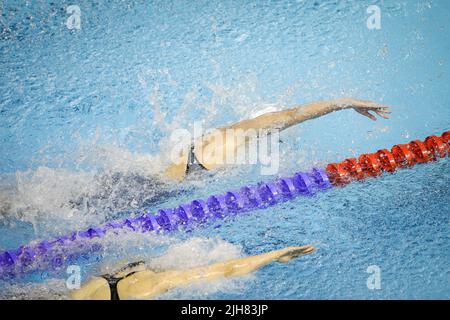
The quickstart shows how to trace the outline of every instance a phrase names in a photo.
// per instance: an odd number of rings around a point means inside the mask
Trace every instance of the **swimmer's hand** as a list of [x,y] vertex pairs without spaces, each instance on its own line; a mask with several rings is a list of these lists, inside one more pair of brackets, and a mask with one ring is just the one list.
[[298,257],[304,255],[311,253],[315,251],[314,247],[310,245],[305,245],[307,246],[295,247],[289,247],[281,250],[280,256],[278,257],[277,261],[282,263],[286,263],[293,259]]
[[379,116],[385,119],[389,119],[389,115],[391,112],[389,107],[384,105],[378,104],[374,102],[349,98],[339,99],[334,101],[334,103],[338,109],[348,109],[350,108],[374,121],[378,119],[374,116],[369,112],[374,112]]

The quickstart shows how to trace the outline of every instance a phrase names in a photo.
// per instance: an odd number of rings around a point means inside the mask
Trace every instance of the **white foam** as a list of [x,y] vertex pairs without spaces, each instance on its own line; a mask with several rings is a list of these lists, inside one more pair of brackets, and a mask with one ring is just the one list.
[[69,293],[67,290],[65,280],[61,279],[50,279],[43,283],[14,284],[7,284],[2,288],[2,292],[0,295],[1,299],[16,300],[46,300],[50,299],[57,300],[65,300],[70,299]]
[[199,266],[207,265],[221,261],[235,259],[241,257],[241,247],[227,242],[217,237],[213,238],[202,238],[196,237],[170,246],[163,256],[151,259],[148,264],[152,269],[163,270],[178,268],[176,269],[187,269]]
[[143,154],[133,153],[115,146],[100,146],[92,145],[88,148],[85,144],[79,151],[78,166],[96,168],[91,170],[72,170],[64,168],[53,168],[42,166],[24,171],[18,171],[14,174],[2,174],[0,186],[0,216],[3,220],[14,219],[33,224],[36,232],[44,235],[49,232],[60,232],[71,231],[75,221],[78,229],[104,222],[110,215],[121,211],[132,210],[142,204],[145,200],[154,196],[160,190],[145,188],[150,183],[164,167],[159,157]]

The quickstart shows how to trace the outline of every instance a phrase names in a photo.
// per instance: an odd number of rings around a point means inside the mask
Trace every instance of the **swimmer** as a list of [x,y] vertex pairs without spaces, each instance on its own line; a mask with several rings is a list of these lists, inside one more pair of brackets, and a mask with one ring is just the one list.
[[[251,119],[244,120],[237,123],[221,127],[197,140],[178,154],[178,159],[170,164],[161,174],[144,176],[132,172],[102,172],[97,175],[92,183],[94,187],[86,192],[74,193],[74,197],[66,203],[60,204],[74,210],[93,215],[100,214],[114,217],[119,212],[124,212],[132,208],[152,207],[170,197],[182,193],[188,192],[192,187],[185,189],[182,184],[175,184],[171,182],[179,182],[193,173],[216,169],[223,165],[224,161],[218,158],[219,154],[226,155],[228,151],[235,154],[241,147],[245,147],[248,140],[240,142],[215,138],[217,133],[225,136],[227,129],[263,131],[269,132],[274,129],[283,130],[302,122],[316,118],[338,110],[353,109],[372,120],[376,120],[374,113],[383,118],[387,119],[390,112],[388,107],[373,102],[353,99],[337,99],[339,100],[315,102],[280,111],[266,113]],[[16,210],[22,210],[20,205],[14,206],[14,195],[18,193],[17,187],[12,187],[11,191],[0,190],[1,203],[0,208],[0,216],[17,216]]]
[[[372,112],[383,118],[388,119],[388,115],[390,111],[389,107],[369,101],[347,98],[335,100],[315,102],[280,111],[266,113],[255,118],[244,120],[234,124],[218,128],[213,132],[193,142],[189,148],[180,151],[177,161],[168,166],[165,171],[165,175],[170,178],[177,181],[182,180],[193,171],[204,170],[213,170],[224,164],[223,157],[228,151],[235,155],[237,150],[245,145],[246,141],[236,142],[233,138],[232,142],[225,140],[227,129],[247,131],[248,130],[261,130],[270,133],[270,130],[277,130],[281,131],[295,125],[339,110],[352,109],[374,121],[378,119],[370,112]],[[223,139],[216,139],[217,134],[221,135]],[[200,150],[203,152],[195,152],[195,150]]]
[[158,272],[146,269],[144,262],[133,263],[117,273],[113,275],[103,275],[99,277],[95,277],[89,281],[79,289],[72,292],[72,298],[78,300],[107,300],[152,299],[176,287],[196,282],[217,280],[224,277],[233,277],[242,276],[252,272],[272,262],[276,262],[286,263],[297,257],[311,253],[316,249],[310,245],[298,247],[290,247],[257,255],[218,263],[207,266],[200,267],[184,270],[170,270]]

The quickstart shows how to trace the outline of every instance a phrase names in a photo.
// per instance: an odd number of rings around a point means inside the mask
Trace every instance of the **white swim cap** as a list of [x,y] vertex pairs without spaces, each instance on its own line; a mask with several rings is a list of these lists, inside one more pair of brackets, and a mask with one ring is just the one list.
[[273,104],[274,105],[269,105],[266,107],[262,109],[259,109],[254,111],[250,114],[250,118],[255,118],[266,113],[275,112],[279,110],[279,108],[278,106]]

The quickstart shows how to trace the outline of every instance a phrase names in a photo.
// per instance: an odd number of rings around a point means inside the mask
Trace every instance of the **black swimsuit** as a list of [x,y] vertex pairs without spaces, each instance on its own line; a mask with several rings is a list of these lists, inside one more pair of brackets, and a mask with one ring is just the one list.
[[111,300],[120,300],[120,299],[117,288],[118,282],[127,277],[132,275],[136,273],[136,271],[128,274],[123,277],[116,278],[116,277],[109,275],[102,275],[101,277],[105,279],[108,283],[110,290]]
[[[117,286],[119,282],[120,281],[134,274],[139,271],[134,271],[129,273],[122,277],[116,277],[113,275],[107,274],[99,276],[103,278],[108,282],[108,283],[110,290],[110,299],[113,300],[120,300],[120,298],[118,292]],[[143,263],[145,262],[141,261],[138,261],[140,262],[131,263],[126,266],[120,270],[119,269],[118,273],[129,268],[131,268]]]
[[194,144],[191,144],[191,146],[187,164],[186,169],[186,175],[187,175],[193,172],[198,171],[207,170],[207,168],[202,165],[198,160],[195,154],[194,149]]

